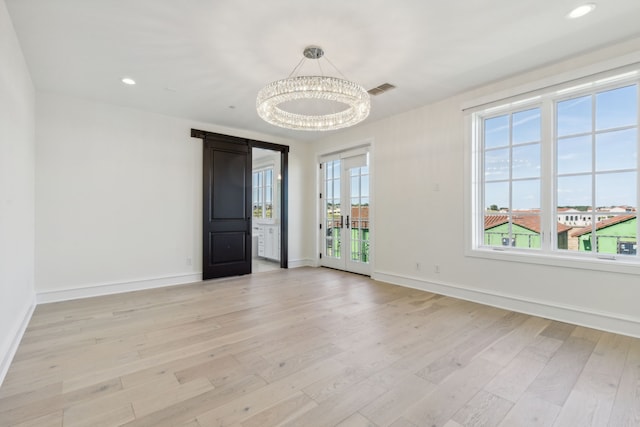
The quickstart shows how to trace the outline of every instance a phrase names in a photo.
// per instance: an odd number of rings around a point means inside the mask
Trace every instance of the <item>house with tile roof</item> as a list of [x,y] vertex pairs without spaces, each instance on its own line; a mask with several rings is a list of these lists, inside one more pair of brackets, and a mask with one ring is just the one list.
[[[485,245],[494,246],[511,246],[523,248],[540,248],[540,236],[541,228],[539,215],[513,215],[510,228],[509,215],[486,215],[484,221],[484,241]],[[571,227],[561,223],[557,223],[558,243],[558,249],[568,249],[568,233]]]
[[[637,239],[636,235],[637,225],[637,215],[617,215],[595,223],[596,241],[596,248],[599,253],[616,254],[636,254],[637,248]],[[592,237],[593,227],[589,226],[571,231],[571,238],[575,238],[579,240],[578,251],[591,251],[594,243]]]

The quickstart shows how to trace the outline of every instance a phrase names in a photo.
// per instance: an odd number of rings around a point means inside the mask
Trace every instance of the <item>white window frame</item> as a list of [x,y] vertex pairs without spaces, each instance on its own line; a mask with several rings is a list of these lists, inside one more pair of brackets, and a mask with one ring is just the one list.
[[[274,204],[275,194],[275,182],[276,178],[274,172],[275,169],[273,165],[269,165],[253,169],[252,174],[252,216],[253,220],[260,221],[273,221],[274,210],[275,208]],[[262,174],[262,183],[261,188],[263,197],[261,202],[262,212],[262,216],[258,217],[254,216],[253,211],[253,193],[256,187],[253,186],[253,179],[255,174]],[[270,218],[266,217],[266,209],[267,205],[266,198],[266,188],[268,187],[266,184],[266,172],[271,170],[271,181],[270,185],[272,194],[272,202],[271,200],[272,208],[272,217]]]
[[[566,76],[564,82],[553,79],[513,91],[507,96],[503,93],[496,95],[497,101],[477,100],[464,106],[467,137],[465,152],[467,168],[465,168],[465,208],[467,221],[465,225],[465,255],[473,257],[604,271],[619,272],[640,275],[640,254],[633,256],[598,256],[597,252],[585,252],[557,250],[556,174],[555,167],[555,104],[564,95],[564,99],[571,98],[595,91],[602,91],[636,83],[640,88],[640,55],[636,55],[632,64],[616,67],[609,63],[610,69],[603,68],[606,64],[601,64],[597,73],[582,71],[584,77]],[[484,151],[481,145],[483,117],[525,110],[537,106],[541,107],[542,136],[541,159],[541,248],[532,250],[507,247],[484,246],[484,220],[485,208],[483,204],[484,166]],[[640,177],[638,175],[637,196],[637,204],[640,205]],[[637,230],[637,237],[640,238],[640,221]],[[636,167],[640,175],[640,158]],[[594,71],[592,66],[587,71]]]

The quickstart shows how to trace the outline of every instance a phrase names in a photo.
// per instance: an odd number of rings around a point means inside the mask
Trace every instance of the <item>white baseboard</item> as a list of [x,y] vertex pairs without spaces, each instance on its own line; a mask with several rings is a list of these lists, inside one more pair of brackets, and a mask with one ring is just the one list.
[[528,299],[518,296],[498,293],[475,289],[464,286],[443,283],[378,271],[371,275],[373,279],[393,284],[449,296],[482,304],[573,324],[640,338],[640,318],[621,315],[615,313],[594,311],[583,307],[560,304],[548,301]]
[[316,267],[318,266],[316,262],[314,260],[310,259],[299,259],[297,260],[288,260],[288,268],[310,267]]
[[98,284],[76,288],[52,291],[37,292],[36,299],[38,304],[55,302],[100,296],[128,292],[149,289],[159,288],[169,286],[198,282],[202,280],[202,273],[187,274],[164,277],[144,279],[126,282]]
[[0,385],[2,385],[23,336],[30,321],[36,306],[35,298],[32,298],[32,300],[27,307],[22,310],[22,316],[15,320],[19,320],[10,331],[7,338],[0,349],[0,354],[2,357],[0,360]]

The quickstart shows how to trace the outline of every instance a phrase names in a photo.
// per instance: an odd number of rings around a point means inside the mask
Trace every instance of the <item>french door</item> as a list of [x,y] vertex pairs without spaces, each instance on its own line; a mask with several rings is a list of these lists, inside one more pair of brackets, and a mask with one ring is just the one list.
[[365,148],[325,157],[321,158],[321,190],[322,222],[320,227],[321,235],[321,265],[329,267],[361,274],[370,275],[371,239],[369,154]]

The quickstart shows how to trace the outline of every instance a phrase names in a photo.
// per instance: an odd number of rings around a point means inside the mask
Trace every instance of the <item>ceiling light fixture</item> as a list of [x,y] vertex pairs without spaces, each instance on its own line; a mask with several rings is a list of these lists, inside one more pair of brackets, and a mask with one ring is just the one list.
[[573,9],[567,16],[567,18],[572,19],[574,19],[582,17],[593,11],[596,7],[596,3],[588,3],[579,6]]
[[[269,123],[280,127],[297,130],[320,131],[333,130],[352,126],[362,121],[370,114],[370,102],[369,95],[363,87],[349,80],[323,75],[319,59],[325,55],[323,49],[317,46],[307,46],[303,52],[304,56],[291,73],[288,78],[275,81],[267,85],[259,91],[256,102],[257,112],[262,119]],[[305,59],[316,59],[322,75],[302,76],[295,76],[296,72],[300,69]],[[304,112],[291,111],[291,107],[306,103],[308,107],[308,101],[323,104],[331,110],[324,114],[309,113],[309,108]],[[327,62],[342,75],[338,69],[326,58]]]
[[128,77],[125,77],[121,79],[122,83],[129,85],[134,85],[137,83],[132,78]]

